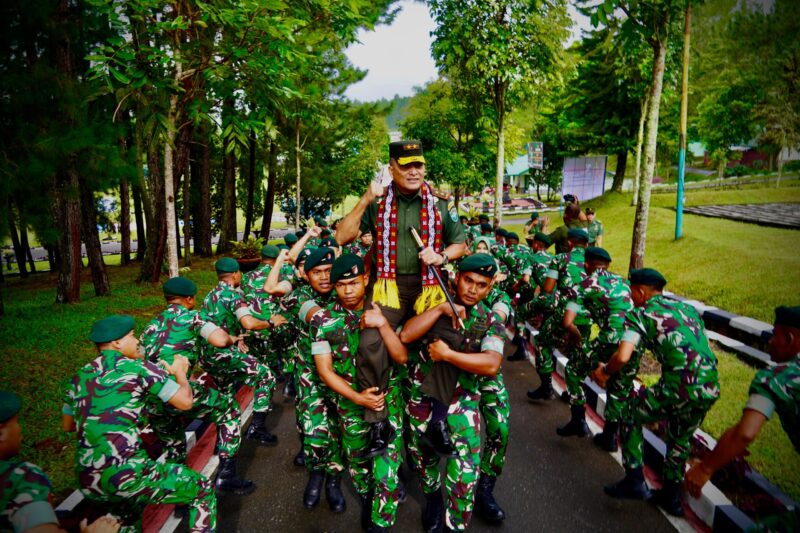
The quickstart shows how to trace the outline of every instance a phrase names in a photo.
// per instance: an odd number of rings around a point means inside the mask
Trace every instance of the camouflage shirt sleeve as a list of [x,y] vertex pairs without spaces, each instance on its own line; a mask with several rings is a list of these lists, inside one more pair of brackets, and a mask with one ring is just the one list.
[[224,304],[230,312],[234,314],[237,320],[240,320],[242,317],[251,315],[252,313],[250,308],[243,293],[235,290],[236,289],[231,289],[229,297],[225,299]]
[[745,408],[755,410],[763,414],[768,418],[777,410],[780,414],[783,409],[788,406],[795,408],[800,398],[800,365],[796,362],[789,363],[762,369],[757,372],[751,383],[749,391],[749,398]]
[[504,345],[505,329],[503,322],[499,315],[490,309],[488,313],[489,322],[489,326],[484,337],[481,341],[481,351],[492,351],[502,354]]
[[157,398],[166,404],[178,391],[180,387],[163,368],[154,364],[149,361],[142,361],[140,364],[139,373],[144,389],[153,399]]
[[577,286],[572,296],[567,304],[566,309],[578,313],[587,308],[587,301],[591,299],[593,290],[595,283],[595,276],[591,276],[583,280],[579,286]]
[[62,413],[69,416],[74,416],[75,410],[74,406],[74,402],[76,382],[76,377],[73,377],[67,385],[64,396],[64,402],[62,408]]
[[333,349],[328,340],[324,326],[330,317],[329,311],[327,310],[317,313],[311,318],[310,325],[310,337],[312,344],[311,355],[318,355],[331,354]]
[[[0,510],[0,516],[6,519],[15,532],[24,532],[45,524],[59,524],[51,503],[51,485],[49,480],[42,470],[30,463],[24,462],[13,463],[6,461],[0,461],[0,476],[3,480],[0,500],[5,504],[4,509]],[[5,520],[0,520],[0,525],[4,526]]]
[[620,341],[633,343],[635,347],[639,347],[642,338],[646,333],[646,327],[644,323],[644,315],[639,308],[635,308],[627,313],[625,318],[623,338]]

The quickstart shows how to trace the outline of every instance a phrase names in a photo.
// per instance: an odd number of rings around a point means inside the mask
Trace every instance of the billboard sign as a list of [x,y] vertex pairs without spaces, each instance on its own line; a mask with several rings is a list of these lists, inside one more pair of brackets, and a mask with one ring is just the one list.
[[528,154],[528,167],[531,169],[543,169],[543,142],[529,142],[526,146]]
[[562,176],[562,194],[573,194],[582,202],[604,194],[607,156],[591,156],[589,157],[565,158]]

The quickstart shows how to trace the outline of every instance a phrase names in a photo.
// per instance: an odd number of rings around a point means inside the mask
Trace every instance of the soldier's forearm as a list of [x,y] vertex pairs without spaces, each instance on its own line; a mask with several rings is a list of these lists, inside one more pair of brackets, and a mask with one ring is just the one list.
[[364,213],[371,202],[369,195],[369,190],[359,200],[359,201],[347,215],[339,222],[335,236],[336,241],[340,246],[351,243],[357,237],[359,230],[361,220]]
[[499,353],[487,350],[487,351],[475,353],[467,353],[459,352],[451,349],[446,352],[445,361],[463,370],[479,375],[492,376],[496,375],[500,368],[502,357]]
[[406,364],[408,357],[408,351],[406,346],[402,342],[394,330],[387,321],[379,328],[379,332],[390,356],[397,364]]
[[622,341],[619,346],[617,351],[614,354],[606,366],[606,372],[609,374],[614,374],[620,371],[629,361],[636,347],[631,343],[626,341]]
[[447,254],[448,260],[451,261],[461,258],[465,254],[467,250],[466,243],[462,242],[463,243],[456,243],[448,245],[443,251]]
[[429,310],[408,320],[405,324],[400,334],[400,339],[405,345],[416,341],[423,337],[433,326],[442,314],[441,307],[437,306]]
[[767,419],[762,413],[751,409],[745,409],[739,422],[727,430],[720,439],[712,452],[702,462],[702,467],[708,471],[713,472],[723,467],[742,454],[757,436]]

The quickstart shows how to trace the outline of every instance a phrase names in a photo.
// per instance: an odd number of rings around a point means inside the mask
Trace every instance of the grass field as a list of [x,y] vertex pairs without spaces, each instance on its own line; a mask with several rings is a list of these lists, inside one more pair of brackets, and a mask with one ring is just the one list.
[[[56,493],[63,496],[74,486],[72,469],[74,438],[60,432],[60,410],[64,385],[77,369],[94,357],[93,345],[85,338],[92,321],[112,313],[129,313],[137,319],[137,333],[164,305],[159,285],[133,283],[140,265],[109,268],[112,296],[94,297],[88,272],[84,272],[81,304],[54,305],[55,276],[43,273],[24,280],[9,278],[2,290],[7,314],[0,319],[0,335],[4,339],[0,388],[17,391],[24,399],[22,421],[25,438],[22,457],[41,466],[50,474]],[[796,303],[800,288],[799,269],[800,232],[686,215],[684,239],[676,243],[672,239],[674,195],[654,195],[646,263],[660,269],[670,281],[670,290],[740,313],[771,322],[774,305]],[[800,501],[800,459],[781,430],[778,420],[771,420],[752,449],[751,463],[794,498]],[[738,419],[754,370],[731,355],[719,352],[723,394],[707,418],[703,428],[715,436]],[[605,245],[616,260],[614,270],[626,272],[633,216],[627,195],[610,195],[593,202],[606,228]],[[778,189],[751,189],[691,192],[686,205],[706,203],[741,203],[787,201],[800,202],[798,180],[787,181]],[[215,284],[210,260],[195,258],[188,276],[197,283],[202,296]],[[518,232],[522,229],[520,224],[508,226]],[[115,262],[111,255],[106,262]]]

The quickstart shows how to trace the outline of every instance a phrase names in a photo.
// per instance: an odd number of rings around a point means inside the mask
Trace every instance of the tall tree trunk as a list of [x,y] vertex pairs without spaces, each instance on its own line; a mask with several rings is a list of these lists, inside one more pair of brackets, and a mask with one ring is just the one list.
[[[192,129],[191,125],[186,125],[178,132],[176,132],[175,143],[175,149],[173,152],[173,193],[176,200],[181,191],[183,180],[188,171],[189,151],[189,146],[192,133]],[[176,202],[175,217],[174,222],[175,226],[177,247],[176,247],[178,258],[182,258],[181,233],[180,224],[181,218],[177,210],[177,204]],[[180,116],[180,109],[178,109],[176,114]]]
[[192,146],[191,170],[190,175],[192,182],[192,196],[191,201],[193,222],[194,253],[202,257],[208,257],[212,256],[210,201],[210,168],[209,127],[204,124],[198,128],[198,133]]
[[504,169],[504,113],[502,108],[498,114],[497,152],[496,159],[496,183],[495,198],[494,215],[497,222],[498,226],[502,226],[503,185]]
[[300,143],[300,127],[301,123],[298,118],[296,126],[296,143],[295,147],[296,161],[296,199],[295,222],[295,230],[299,229],[301,216],[301,203],[302,199],[301,186],[301,169],[300,152],[301,148]]
[[[168,274],[170,278],[178,276],[178,240],[176,228],[177,222],[175,204],[174,163],[173,159],[176,134],[176,122],[178,95],[174,93],[170,96],[167,120],[166,137],[164,147],[164,186],[166,217],[166,229]],[[177,46],[174,51],[176,68],[175,75],[176,82],[180,82],[181,70],[181,63]]]
[[[652,183],[655,169],[658,126],[667,41],[665,36],[663,40],[655,39],[653,43],[654,57],[652,71],[652,83],[648,113],[645,155],[645,169],[640,186],[640,196],[635,215],[630,261],[629,268],[642,268],[644,263],[646,236]],[[664,34],[665,28],[661,27],[660,35]]]
[[110,286],[102,255],[101,244],[97,227],[96,208],[92,190],[83,178],[79,178],[79,183],[81,202],[81,224],[82,234],[95,291],[96,296],[107,296],[110,292]]
[[184,247],[184,266],[189,267],[191,264],[191,235],[190,224],[191,202],[190,184],[191,174],[191,169],[187,166],[187,171],[183,177],[183,189],[182,193],[183,197],[183,225]]
[[637,137],[635,171],[633,183],[633,189],[632,206],[638,205],[639,191],[641,180],[641,159],[645,127],[648,113],[650,93],[649,90],[644,96],[640,105],[640,116]]
[[19,227],[21,248],[27,259],[29,267],[31,273],[36,273],[36,266],[32,255],[32,251],[29,243],[27,225],[23,210],[22,210],[21,206],[18,210],[19,214]]
[[[237,241],[236,206],[236,156],[230,146],[231,140],[229,135],[223,138],[223,201],[221,219],[221,232],[217,248],[217,254],[228,253],[232,247],[232,241]],[[232,120],[232,116],[235,111],[233,98],[229,97],[224,100],[223,107],[223,124],[228,124]]]
[[249,151],[247,193],[245,215],[245,224],[243,236],[243,240],[247,239],[251,229],[254,207],[255,170],[256,166],[256,136],[255,131],[251,128],[249,138]]
[[614,177],[612,187],[612,191],[617,192],[622,192],[622,189],[626,171],[628,154],[627,150],[623,150],[617,154],[617,159]]
[[158,282],[165,256],[167,227],[167,222],[165,200],[165,188],[161,168],[158,143],[154,141],[148,151],[148,163],[147,190],[143,189],[143,203],[145,207],[145,217],[150,210],[150,216],[147,224],[147,246],[145,250],[139,277],[139,281]]
[[129,184],[126,179],[122,179],[120,183],[120,195],[121,213],[120,217],[121,231],[121,265],[125,266],[130,263],[131,240],[130,237],[130,211]]
[[142,189],[140,184],[136,183],[132,183],[131,189],[134,211],[134,216],[137,233],[137,249],[135,257],[136,261],[142,261],[146,247],[146,227],[143,209]]
[[21,244],[13,214],[13,210],[9,200],[7,215],[7,224],[8,222],[10,236],[12,240],[12,246],[21,278],[28,278],[28,273],[26,265],[26,258],[24,250]]
[[277,146],[274,140],[270,140],[269,145],[269,156],[266,164],[267,168],[267,189],[264,195],[263,218],[262,216],[261,234],[265,240],[269,239],[274,206],[275,191],[277,172]]

